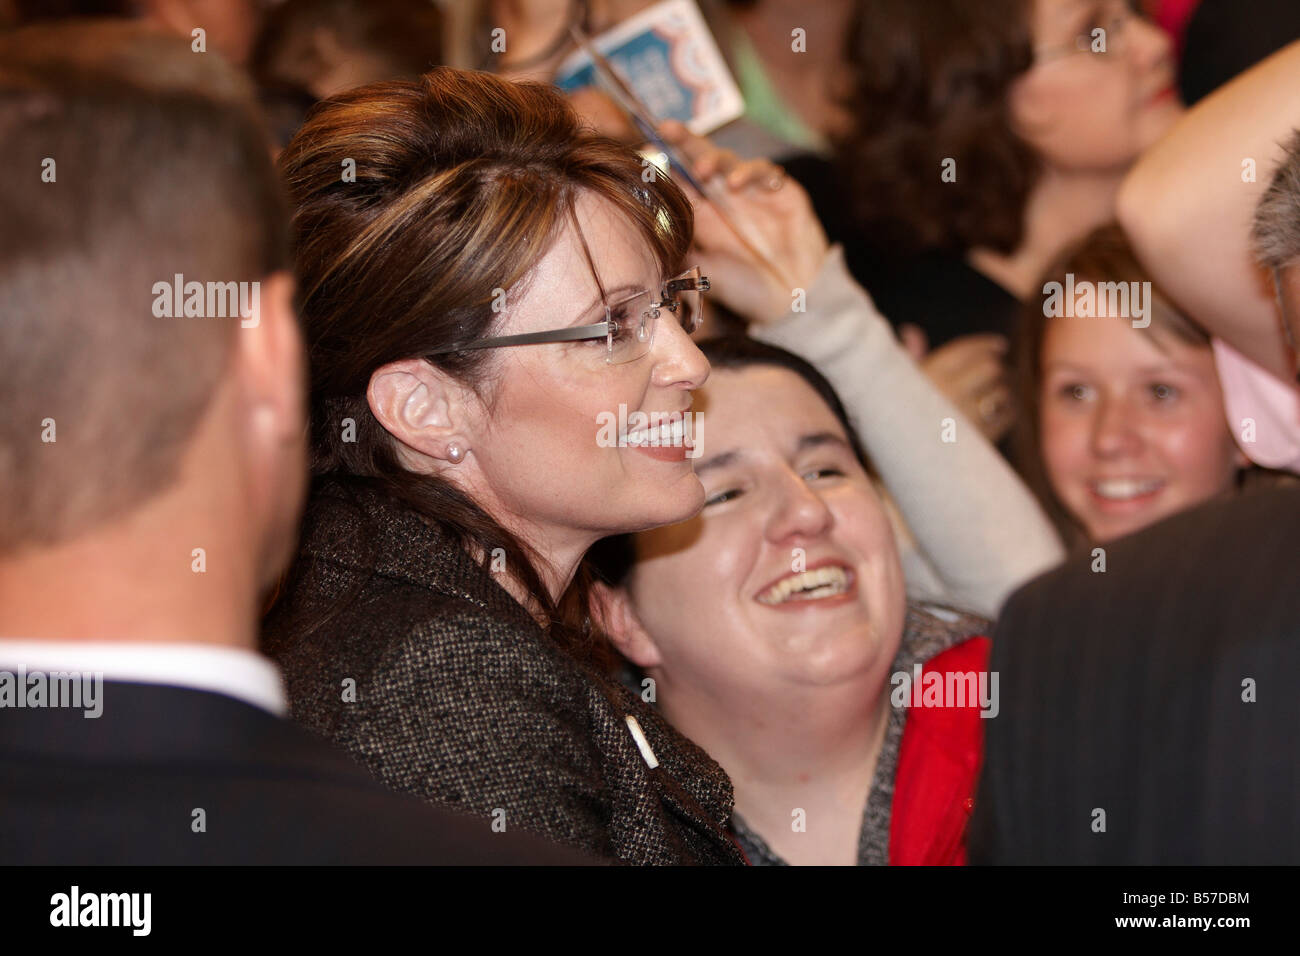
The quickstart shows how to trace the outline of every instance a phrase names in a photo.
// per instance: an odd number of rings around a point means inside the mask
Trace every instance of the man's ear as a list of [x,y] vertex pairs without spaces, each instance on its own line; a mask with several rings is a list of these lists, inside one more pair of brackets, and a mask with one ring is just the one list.
[[282,270],[257,281],[248,314],[242,316],[235,337],[239,368],[246,386],[245,392],[251,413],[250,427],[256,431],[266,430],[264,437],[271,445],[301,442],[306,425],[306,364],[301,334],[293,304],[294,279]]
[[659,665],[662,661],[658,648],[639,620],[625,588],[614,588],[600,582],[593,582],[590,592],[590,613],[594,621],[628,660],[644,670]]
[[367,390],[367,402],[372,412],[383,427],[407,448],[430,458],[456,463],[448,449],[456,446],[462,456],[473,449],[470,423],[469,392],[463,385],[429,363],[419,359],[404,359],[383,365],[373,372]]

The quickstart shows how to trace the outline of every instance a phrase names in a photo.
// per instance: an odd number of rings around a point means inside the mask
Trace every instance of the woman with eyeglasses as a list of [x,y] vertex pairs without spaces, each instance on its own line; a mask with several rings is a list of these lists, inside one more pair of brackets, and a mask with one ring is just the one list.
[[1022,304],[1039,294],[1034,282],[1062,251],[1114,217],[1117,191],[1126,171],[1180,116],[1170,39],[1121,0],[860,0],[848,41],[853,79],[849,102],[857,123],[837,145],[844,189],[824,189],[825,173],[789,163],[790,172],[808,185],[832,239],[844,242],[849,268],[905,337],[934,381],[996,442],[1008,432],[1015,414],[1006,365],[1009,340]]
[[293,716],[346,747],[391,787],[476,815],[482,828],[532,830],[600,856],[636,863],[741,863],[744,859],[723,829],[732,807],[731,785],[719,766],[632,694],[602,676],[601,646],[585,625],[587,584],[582,555],[600,537],[679,521],[699,511],[705,493],[693,470],[691,400],[710,368],[690,339],[708,281],[684,261],[694,223],[689,201],[671,182],[648,176],[631,150],[583,131],[559,92],[444,68],[411,82],[370,85],[327,101],[313,114],[279,159],[291,196],[302,317],[310,355],[313,488],[296,563],[266,623],[265,644],[285,669]]

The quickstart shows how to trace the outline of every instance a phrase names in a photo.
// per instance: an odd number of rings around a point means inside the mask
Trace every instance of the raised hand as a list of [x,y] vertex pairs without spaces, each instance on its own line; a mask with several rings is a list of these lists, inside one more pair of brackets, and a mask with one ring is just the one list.
[[[681,123],[668,120],[659,130],[664,139],[683,153],[708,195],[701,198],[679,176],[677,180],[694,200],[696,219],[695,241],[698,262],[712,283],[711,295],[752,323],[770,323],[787,314],[816,276],[826,256],[829,244],[805,191],[778,166],[766,159],[744,160],[692,133]],[[736,225],[741,237],[726,224],[728,218]]]

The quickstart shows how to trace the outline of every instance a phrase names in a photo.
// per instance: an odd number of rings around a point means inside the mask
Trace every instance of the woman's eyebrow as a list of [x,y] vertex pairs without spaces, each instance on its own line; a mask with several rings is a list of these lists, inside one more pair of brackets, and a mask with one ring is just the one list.
[[714,470],[734,464],[743,458],[743,452],[736,450],[729,450],[705,458],[695,463],[694,470],[697,476],[710,470]]
[[[623,283],[606,291],[606,302],[615,303],[627,294],[639,291],[644,291],[645,287],[637,283]],[[586,324],[581,321],[602,304],[601,295],[597,294],[576,316],[571,325]]]
[[1070,362],[1055,360],[1047,363],[1043,367],[1043,372],[1044,376],[1063,372],[1073,374],[1092,374],[1093,370],[1091,367],[1080,365]]
[[821,447],[827,445],[837,445],[848,451],[852,451],[850,443],[842,436],[833,432],[818,432],[802,435],[796,445],[796,453],[812,448]]
[[1205,380],[1209,379],[1209,371],[1176,362],[1170,361],[1156,364],[1148,364],[1137,369],[1138,374],[1146,376],[1155,376],[1171,374],[1183,375],[1188,377]]

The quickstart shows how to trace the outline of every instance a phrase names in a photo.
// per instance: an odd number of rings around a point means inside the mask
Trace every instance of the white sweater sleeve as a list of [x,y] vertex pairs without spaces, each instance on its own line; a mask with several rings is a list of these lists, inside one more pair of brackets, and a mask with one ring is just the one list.
[[930,381],[902,347],[866,292],[848,275],[841,246],[834,246],[805,296],[807,308],[767,326],[750,326],[753,337],[792,351],[816,366],[836,388],[889,493],[893,496],[926,561],[944,584],[947,603],[994,618],[1003,600],[1020,584],[1064,559],[1063,545],[1036,500],[993,446]]

